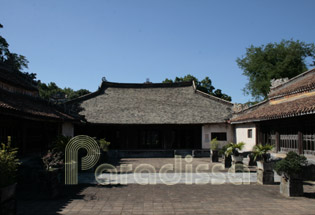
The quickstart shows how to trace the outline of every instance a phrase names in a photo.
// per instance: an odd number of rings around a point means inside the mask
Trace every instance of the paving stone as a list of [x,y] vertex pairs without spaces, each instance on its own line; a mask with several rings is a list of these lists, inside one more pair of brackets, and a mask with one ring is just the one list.
[[[227,214],[231,215],[236,214],[262,214],[302,214],[306,215],[311,214],[315,214],[315,184],[307,183],[304,187],[305,197],[286,198],[280,195],[279,190],[279,185],[259,185],[255,184],[245,185],[235,185],[231,184],[215,185],[189,185],[181,184],[168,186],[163,184],[153,185],[139,185],[135,184],[111,186],[81,185],[67,187],[65,194],[57,199],[41,199],[36,197],[29,199],[30,193],[20,193],[17,198],[18,214],[38,214],[42,215],[63,214],[67,215],[78,214],[94,215],[113,214],[201,214]],[[159,168],[164,164],[171,161],[166,159],[147,159],[144,163],[149,163]],[[126,162],[133,163],[135,166],[141,162],[137,160],[128,159]],[[204,158],[196,161],[193,166],[200,163],[210,161]]]

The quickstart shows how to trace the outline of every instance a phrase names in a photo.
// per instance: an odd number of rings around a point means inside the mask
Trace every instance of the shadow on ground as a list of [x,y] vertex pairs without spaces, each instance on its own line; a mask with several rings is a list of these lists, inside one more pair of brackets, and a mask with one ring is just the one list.
[[54,198],[51,198],[43,192],[37,192],[33,190],[25,188],[18,188],[17,193],[17,215],[28,215],[32,214],[45,215],[59,214],[70,204],[78,200],[90,201],[97,200],[98,196],[97,193],[85,192],[88,187],[100,188],[96,190],[103,191],[106,189],[110,189],[114,188],[123,187],[127,185],[108,185],[104,186],[85,184],[81,184],[79,185],[72,185],[64,186],[61,194]]
[[[89,184],[69,185],[61,185],[58,187],[58,193],[59,193],[56,197],[52,198],[51,189],[47,188],[46,183],[43,181],[48,179],[44,177],[42,171],[31,171],[28,169],[24,169],[22,176],[21,176],[18,184],[16,196],[17,202],[17,215],[32,215],[36,214],[40,215],[51,214],[59,214],[70,204],[78,200],[78,201],[83,200],[87,202],[93,200],[97,200],[97,191],[101,192],[105,189],[110,189],[114,188],[123,187],[123,185],[110,185],[102,186]],[[121,159],[112,159],[111,164],[117,166],[121,164]],[[95,191],[91,193],[88,188],[99,188],[101,189],[90,189]],[[94,168],[88,171],[94,172]],[[38,169],[40,169],[40,165],[37,165]],[[38,160],[37,163],[41,163]]]

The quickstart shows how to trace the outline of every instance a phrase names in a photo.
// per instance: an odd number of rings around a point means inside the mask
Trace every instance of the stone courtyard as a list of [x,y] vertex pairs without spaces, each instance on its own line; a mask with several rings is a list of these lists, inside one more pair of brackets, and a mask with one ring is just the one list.
[[[306,215],[315,214],[315,184],[311,182],[305,182],[304,189],[304,197],[285,198],[279,194],[279,185],[258,185],[255,183],[248,185],[235,185],[231,184],[213,185],[209,184],[203,185],[188,185],[184,184],[170,185],[156,184],[158,185],[140,185],[136,184],[100,186],[100,185],[83,184],[71,186],[66,186],[63,193],[60,197],[53,199],[49,199],[42,195],[34,194],[24,191],[18,192],[18,214],[84,214],[88,215],[105,214],[245,214],[302,214]],[[172,161],[167,159],[154,159],[123,159],[119,163],[130,163],[136,166],[138,164],[149,163],[157,167]],[[210,163],[208,158],[203,158],[194,160],[194,165],[205,162]]]

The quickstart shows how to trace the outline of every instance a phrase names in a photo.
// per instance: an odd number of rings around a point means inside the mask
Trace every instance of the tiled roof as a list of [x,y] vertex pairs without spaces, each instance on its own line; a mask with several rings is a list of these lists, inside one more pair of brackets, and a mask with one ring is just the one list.
[[270,98],[288,95],[302,92],[309,91],[315,89],[315,69],[312,69],[295,77],[291,79],[287,82],[271,90],[271,91],[268,96]]
[[311,95],[303,97],[304,96],[294,99],[287,98],[282,101],[278,103],[277,100],[264,102],[262,104],[252,108],[250,108],[241,113],[234,116],[231,120],[232,123],[242,122],[257,121],[276,119],[283,118],[291,117],[309,114],[315,114],[315,95]]
[[19,73],[9,70],[4,67],[0,65],[0,80],[6,83],[23,88],[29,90],[36,91],[38,90],[36,86],[34,86],[32,82],[30,80],[26,80],[25,77],[23,77],[21,73]]
[[39,98],[13,93],[8,92],[0,89],[0,114],[12,114],[20,117],[41,118],[57,120],[74,120],[74,118],[60,111],[54,106],[53,106],[46,101]]
[[98,91],[67,103],[69,105],[78,106],[79,114],[83,116],[86,121],[92,123],[117,124],[194,124],[221,123],[225,122],[231,117],[233,104],[218,98],[200,92],[195,89],[192,82],[186,83],[164,84],[123,84],[119,83],[103,82],[101,87]]
[[315,69],[311,69],[272,89],[268,96],[268,99],[260,103],[242,111],[234,115],[230,122],[237,123],[246,122],[267,120],[283,118],[291,117],[309,114],[315,114]]

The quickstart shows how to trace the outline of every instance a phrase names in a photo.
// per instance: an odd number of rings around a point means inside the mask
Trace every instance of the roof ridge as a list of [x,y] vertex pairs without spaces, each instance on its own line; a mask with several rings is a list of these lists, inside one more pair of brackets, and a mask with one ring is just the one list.
[[240,114],[251,109],[261,105],[265,103],[270,101],[269,97],[268,99],[263,100],[257,103],[242,110],[234,114]]
[[235,104],[231,102],[215,96],[201,91],[195,88],[194,90],[196,94],[197,93],[198,93],[204,96],[209,97],[213,99],[223,103],[227,103],[231,105],[233,105]]
[[308,70],[298,75],[293,77],[287,81],[271,89],[273,90],[277,89],[295,80],[296,79],[301,77],[309,73],[314,72],[315,72],[315,67],[313,68]]
[[102,81],[102,82],[98,89],[95,91],[91,93],[86,94],[74,99],[64,102],[64,104],[67,104],[78,101],[83,100],[86,98],[90,98],[98,95],[103,92],[106,88],[110,87],[123,88],[148,88],[171,87],[169,88],[176,87],[180,87],[193,86],[194,83],[192,81],[188,82],[165,83],[122,83],[114,82]]
[[192,81],[186,82],[182,82],[164,83],[124,83],[114,82],[102,81],[101,85],[101,89],[103,87],[111,87],[130,88],[146,88],[165,87],[177,87],[192,86],[193,84],[193,82]]

